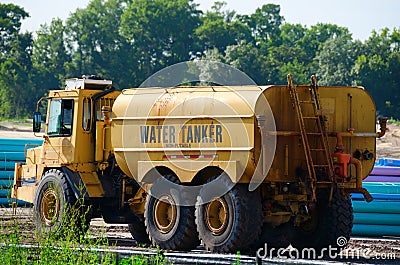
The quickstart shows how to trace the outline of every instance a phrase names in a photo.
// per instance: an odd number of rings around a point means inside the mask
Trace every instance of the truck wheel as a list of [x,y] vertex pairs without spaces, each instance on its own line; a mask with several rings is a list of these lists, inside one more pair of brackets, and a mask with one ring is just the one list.
[[[41,233],[46,233],[51,232],[56,234],[68,226],[71,228],[77,228],[78,232],[84,232],[89,228],[90,218],[87,208],[83,205],[77,205],[76,202],[77,201],[67,181],[63,172],[55,169],[51,169],[44,174],[36,190],[34,198],[34,220],[37,230]],[[68,211],[74,207],[76,211]]]
[[179,205],[185,198],[185,194],[172,183],[179,184],[179,180],[173,175],[167,175],[155,181],[146,200],[145,209],[145,225],[152,244],[157,245],[162,249],[175,250],[190,250],[199,245],[199,241],[194,220],[194,206],[183,206]]
[[137,244],[141,244],[148,245],[151,243],[148,235],[146,231],[146,227],[144,221],[137,219],[137,221],[128,225],[129,230],[133,238],[136,240]]
[[[269,250],[273,248],[277,251],[281,248],[287,248],[290,244],[290,242],[288,238],[289,228],[287,223],[285,223],[275,227],[268,223],[264,223],[262,227],[262,231],[258,241],[254,244],[253,250],[257,251],[259,248],[263,248],[266,244]],[[274,254],[274,252],[271,253]]]
[[329,195],[329,190],[321,190],[318,197],[316,208],[311,212],[312,218],[298,227],[295,227],[290,239],[292,246],[300,250],[306,248],[313,248],[317,251],[320,251],[324,248],[337,248],[339,252],[349,240],[351,234],[353,223],[353,210],[350,198],[343,196],[336,188],[333,193],[331,204],[330,206],[328,205]]
[[260,195],[256,192],[249,192],[246,184],[237,184],[221,197],[216,197],[219,190],[225,190],[233,185],[228,176],[223,175],[204,186],[201,191],[197,199],[195,216],[196,215],[197,230],[201,239],[207,250],[214,252],[232,252],[248,250],[253,242],[260,236],[263,219],[262,216],[262,208]]

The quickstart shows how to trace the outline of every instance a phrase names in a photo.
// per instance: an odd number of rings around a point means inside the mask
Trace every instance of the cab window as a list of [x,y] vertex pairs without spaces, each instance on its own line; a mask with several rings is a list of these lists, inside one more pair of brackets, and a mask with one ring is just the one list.
[[84,98],[83,103],[83,111],[82,126],[85,131],[90,131],[91,127],[92,120],[91,115],[91,108],[92,102],[91,98]]
[[50,102],[50,107],[48,123],[48,136],[69,136],[72,134],[73,108],[73,103],[74,103],[73,99],[52,99]]

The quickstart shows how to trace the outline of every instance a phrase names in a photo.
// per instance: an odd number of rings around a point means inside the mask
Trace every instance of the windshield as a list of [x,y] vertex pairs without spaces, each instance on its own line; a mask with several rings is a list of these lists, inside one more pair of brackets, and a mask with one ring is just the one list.
[[50,109],[48,123],[48,132],[47,132],[49,136],[70,136],[72,133],[73,109],[73,99],[52,99],[50,103]]

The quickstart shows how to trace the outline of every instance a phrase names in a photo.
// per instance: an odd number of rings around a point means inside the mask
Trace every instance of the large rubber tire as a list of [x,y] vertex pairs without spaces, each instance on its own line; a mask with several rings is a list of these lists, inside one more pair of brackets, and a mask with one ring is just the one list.
[[[68,226],[70,228],[74,230],[78,235],[88,230],[90,221],[90,213],[85,205],[78,205],[77,200],[68,182],[64,173],[56,169],[51,169],[45,173],[39,183],[34,196],[34,222],[39,233],[42,234],[49,233],[56,234]],[[70,214],[73,206],[75,210]]]
[[[179,189],[179,185],[171,185],[171,183],[179,184],[179,180],[173,175],[167,175],[156,181],[155,181],[146,200],[145,209],[145,222],[146,230],[153,245],[159,246],[161,249],[174,250],[191,250],[200,244],[194,219],[194,206],[183,206],[181,205],[185,199],[185,194]],[[155,194],[157,198],[153,196]]]
[[264,248],[266,244],[268,249],[273,249],[278,250],[282,248],[287,248],[290,244],[289,237],[288,239],[288,234],[290,231],[289,224],[285,223],[275,227],[268,223],[264,223],[262,227],[262,231],[260,236],[258,240],[251,249],[256,251],[260,248]]
[[[247,184],[237,184],[233,186],[228,176],[222,175],[216,178],[203,187],[197,199],[195,216],[196,215],[197,230],[202,241],[206,249],[213,252],[232,253],[249,250],[251,246],[260,236],[263,219],[262,214],[262,207],[260,194],[256,191],[252,192],[248,191]],[[228,187],[232,187],[227,193],[220,197],[217,197],[218,191],[224,190]]]
[[353,210],[350,198],[342,195],[338,190],[334,189],[331,204],[329,207],[329,188],[318,193],[316,208],[311,212],[312,218],[300,226],[295,228],[290,239],[292,246],[299,250],[306,248],[313,248],[317,251],[320,251],[324,248],[337,248],[339,252],[344,246],[344,243],[348,242],[352,231],[353,221]]
[[151,242],[149,238],[149,236],[146,231],[146,228],[144,220],[139,220],[138,218],[137,222],[132,223],[128,225],[129,230],[133,238],[134,238],[138,245],[149,245]]

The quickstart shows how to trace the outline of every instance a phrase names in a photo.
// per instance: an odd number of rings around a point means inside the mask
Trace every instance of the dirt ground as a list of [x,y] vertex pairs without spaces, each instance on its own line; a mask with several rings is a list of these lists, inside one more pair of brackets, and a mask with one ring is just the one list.
[[[370,238],[352,237],[346,247],[334,260],[346,264],[399,264],[400,260],[400,238]],[[122,250],[144,250],[143,246],[138,247],[134,238],[132,238],[127,225],[121,224],[107,224],[100,218],[96,218],[91,220],[89,236],[94,238],[103,239],[107,238],[108,244],[103,247],[110,247]],[[0,234],[10,233],[10,229],[9,225],[18,225],[19,231],[24,238],[22,243],[29,244],[33,242],[35,228],[33,221],[33,212],[31,208],[17,208],[14,214],[11,208],[0,208]],[[287,258],[292,257],[288,254],[290,251],[295,258],[295,250],[290,247],[283,253]],[[204,247],[200,246],[195,250],[196,253],[204,251]],[[319,261],[329,261],[325,259],[322,260],[319,257]],[[247,254],[253,256],[253,254],[249,253]]]
[[391,158],[400,159],[400,125],[398,124],[388,124],[388,130],[385,135],[381,138],[377,139],[376,144],[377,142],[377,158]]
[[37,138],[32,131],[32,123],[28,121],[26,122],[15,122],[1,121],[0,124],[0,138],[30,138],[34,139]]

